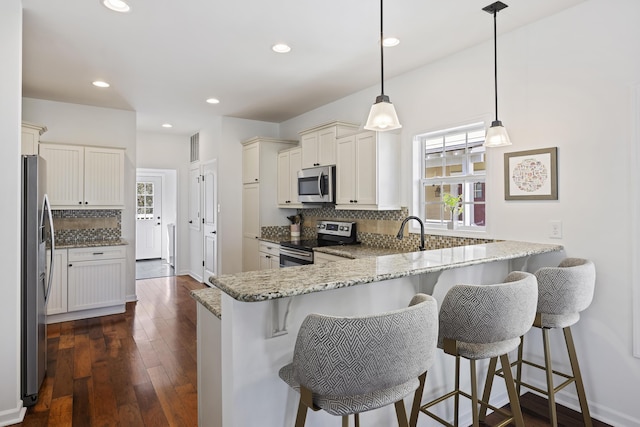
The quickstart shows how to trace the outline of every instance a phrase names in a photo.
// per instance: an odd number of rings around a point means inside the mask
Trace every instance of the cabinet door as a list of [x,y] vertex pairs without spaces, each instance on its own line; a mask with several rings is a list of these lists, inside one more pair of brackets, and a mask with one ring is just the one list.
[[336,170],[336,203],[346,205],[353,204],[356,197],[356,153],[355,136],[341,138],[337,141]]
[[269,270],[274,268],[273,265],[273,255],[267,253],[259,252],[259,269],[262,270]]
[[291,175],[290,172],[290,152],[286,151],[278,154],[277,163],[277,203],[284,206],[291,202],[290,187],[291,187],[290,180]]
[[243,193],[242,198],[243,202],[242,213],[243,235],[250,238],[258,238],[260,234],[259,196],[259,184],[245,184],[243,187]]
[[313,132],[308,134],[302,135],[301,139],[302,155],[302,168],[309,168],[319,165],[317,156],[318,150],[318,132]]
[[23,125],[21,135],[21,155],[33,155],[38,154],[38,145],[40,133],[39,129],[30,128]]
[[84,204],[89,207],[94,206],[124,206],[124,151],[120,149],[114,149],[91,147],[85,147],[84,152]]
[[[50,293],[47,302],[46,311],[47,315],[59,314],[67,312],[67,249],[57,249],[54,254],[53,265],[53,275]],[[47,268],[50,269],[50,251],[47,251]]]
[[289,152],[289,173],[290,197],[291,203],[295,207],[302,207],[302,205],[298,199],[298,172],[302,167],[302,150],[300,147]]
[[260,270],[260,264],[259,241],[257,238],[251,237],[243,237],[242,253],[243,257],[242,261],[243,271],[253,271]]
[[318,162],[320,166],[335,165],[336,163],[336,126],[318,131]]
[[259,182],[259,143],[255,142],[250,144],[243,146],[243,167],[242,171],[243,175],[243,184]]
[[355,198],[357,205],[373,205],[377,204],[377,145],[376,134],[372,132],[357,134],[355,143],[356,145],[355,166],[356,174],[356,194]]
[[73,146],[53,144],[40,144],[39,149],[40,156],[44,158],[46,162],[47,193],[51,204],[53,208],[64,207],[76,207],[84,205],[84,148],[80,146]]
[[75,262],[69,262],[68,273],[68,312],[124,304],[124,294],[123,289],[125,278],[125,259],[112,259],[108,260]]

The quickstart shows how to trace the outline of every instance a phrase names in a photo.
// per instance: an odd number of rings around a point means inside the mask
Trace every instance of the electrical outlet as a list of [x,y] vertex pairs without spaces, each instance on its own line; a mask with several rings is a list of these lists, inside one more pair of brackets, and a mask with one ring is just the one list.
[[558,220],[553,220],[549,221],[549,237],[551,238],[558,239],[562,238],[562,221]]

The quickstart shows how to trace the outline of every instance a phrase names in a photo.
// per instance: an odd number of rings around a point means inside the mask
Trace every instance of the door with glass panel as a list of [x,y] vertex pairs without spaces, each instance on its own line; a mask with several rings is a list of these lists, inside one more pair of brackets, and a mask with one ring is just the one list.
[[137,204],[136,211],[136,260],[149,259],[160,259],[162,255],[162,218],[161,214],[162,206],[162,178],[159,176],[137,176],[136,195]]

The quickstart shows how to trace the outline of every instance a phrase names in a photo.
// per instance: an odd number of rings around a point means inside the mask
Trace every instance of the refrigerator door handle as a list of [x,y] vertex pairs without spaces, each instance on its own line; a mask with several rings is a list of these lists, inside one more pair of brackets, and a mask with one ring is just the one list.
[[51,290],[54,270],[55,241],[54,233],[53,220],[52,216],[51,207],[47,194],[45,193],[43,203],[43,217],[45,211],[47,212],[51,242],[49,270],[49,275],[47,281],[47,287],[44,291],[45,299],[45,306],[47,304]]

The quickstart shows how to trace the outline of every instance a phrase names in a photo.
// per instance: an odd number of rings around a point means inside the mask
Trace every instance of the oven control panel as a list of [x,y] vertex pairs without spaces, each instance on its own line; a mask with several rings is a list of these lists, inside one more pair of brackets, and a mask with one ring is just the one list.
[[329,235],[347,237],[351,237],[356,235],[356,223],[352,222],[332,221],[321,220],[317,222],[317,232],[319,236],[324,235]]

